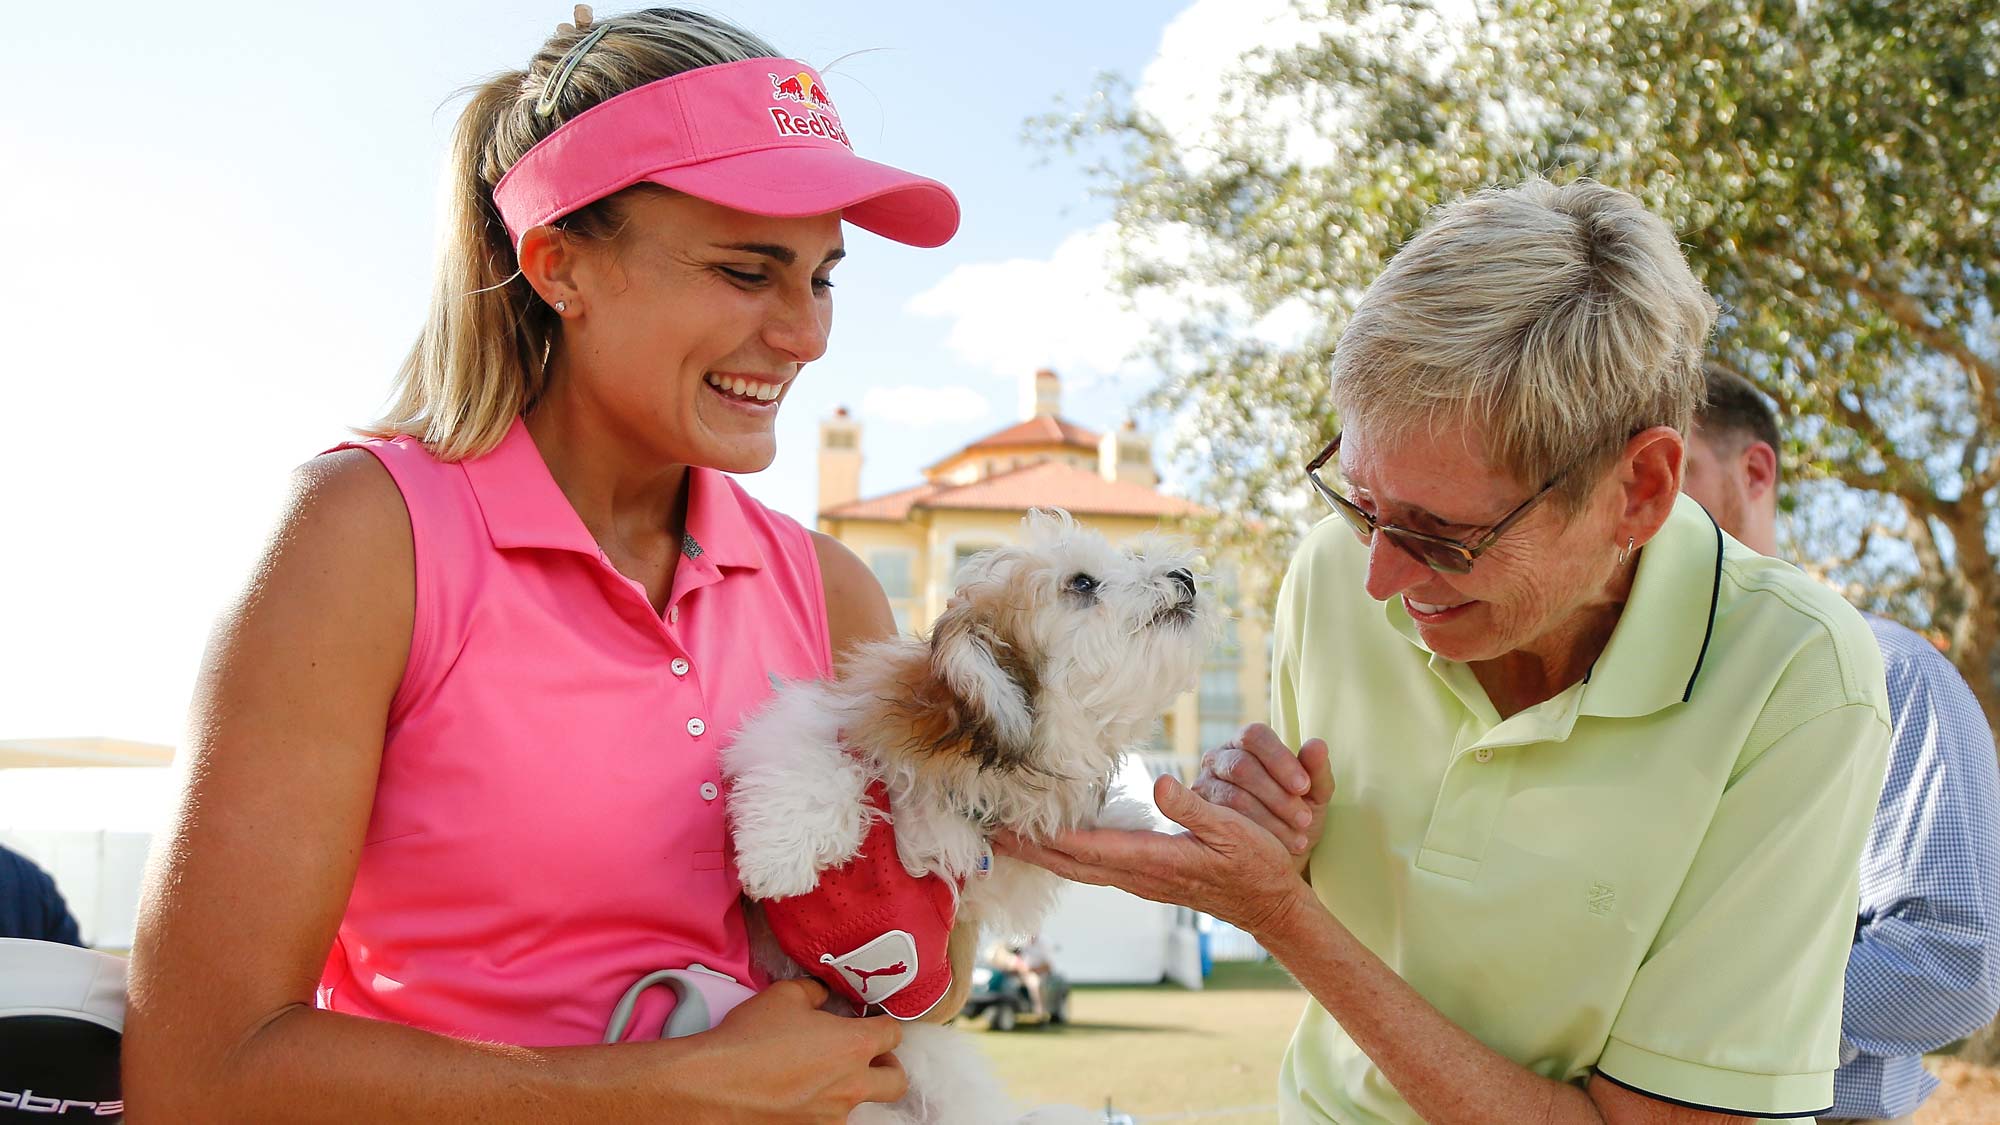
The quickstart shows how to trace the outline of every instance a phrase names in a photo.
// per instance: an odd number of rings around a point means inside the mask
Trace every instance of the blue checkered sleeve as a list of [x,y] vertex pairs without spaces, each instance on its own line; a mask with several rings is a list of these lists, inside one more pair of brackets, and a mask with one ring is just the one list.
[[1888,774],[1861,864],[1861,900],[1855,940],[1846,975],[1842,1046],[1832,1118],[1891,1118],[1913,1112],[1938,1084],[1922,1067],[1921,1055],[1986,1025],[2000,1006],[2000,770],[1996,770],[1994,738],[1975,699],[1954,667],[1922,637],[1895,623],[1871,617],[1887,674],[1893,735]]

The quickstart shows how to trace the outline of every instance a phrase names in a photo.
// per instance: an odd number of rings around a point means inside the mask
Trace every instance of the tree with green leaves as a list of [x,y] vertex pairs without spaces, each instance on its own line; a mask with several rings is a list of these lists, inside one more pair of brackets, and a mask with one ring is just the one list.
[[[1184,420],[1176,453],[1217,517],[1216,538],[1276,573],[1312,518],[1302,467],[1336,429],[1326,394],[1331,350],[1361,293],[1434,205],[1535,174],[1590,177],[1633,193],[1682,232],[1690,263],[1724,308],[1713,355],[1772,395],[1786,424],[1790,547],[1860,604],[1898,616],[1944,645],[2000,727],[2000,200],[2000,0],[1723,0],[1675,3],[1603,0],[1439,4],[1312,0],[1304,42],[1248,54],[1205,129],[1169,129],[1113,78],[1084,112],[1043,122],[1051,140],[1099,152],[1098,180],[1115,201],[1125,288],[1144,309],[1173,294],[1180,312],[1158,327],[1153,357],[1165,374],[1155,405]],[[1275,320],[1309,324],[1301,337],[1253,330]]]

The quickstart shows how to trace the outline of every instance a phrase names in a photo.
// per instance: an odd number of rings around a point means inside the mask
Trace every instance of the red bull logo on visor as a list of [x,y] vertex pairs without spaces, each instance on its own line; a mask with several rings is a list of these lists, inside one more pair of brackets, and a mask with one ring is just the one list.
[[817,82],[811,74],[802,71],[791,75],[770,75],[775,98],[792,100],[814,108],[837,113],[833,103],[824,86]]
[[808,73],[802,72],[786,75],[770,74],[774,99],[794,101],[804,108],[800,111],[789,110],[782,106],[773,106],[769,111],[779,136],[796,137],[815,136],[834,140],[851,149],[852,145],[840,123],[834,106],[824,87]]

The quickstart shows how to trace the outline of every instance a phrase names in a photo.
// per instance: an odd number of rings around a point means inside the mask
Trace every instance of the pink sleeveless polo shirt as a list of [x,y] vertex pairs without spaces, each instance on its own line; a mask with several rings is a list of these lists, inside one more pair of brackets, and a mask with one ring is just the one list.
[[[654,613],[641,586],[615,571],[556,484],[520,420],[491,454],[456,464],[440,463],[413,439],[359,442],[390,471],[409,509],[415,552],[415,619],[407,668],[389,717],[373,810],[352,892],[317,991],[320,1007],[461,1036],[536,1047],[597,1043],[622,992],[644,973],[696,963],[749,982],[751,970],[737,877],[728,847],[717,750],[782,681],[825,677],[831,664],[823,589],[811,537],[800,525],[765,508],[719,471],[690,469],[686,534],[666,613]],[[672,1003],[666,989],[649,990],[626,1037],[656,1039]]]

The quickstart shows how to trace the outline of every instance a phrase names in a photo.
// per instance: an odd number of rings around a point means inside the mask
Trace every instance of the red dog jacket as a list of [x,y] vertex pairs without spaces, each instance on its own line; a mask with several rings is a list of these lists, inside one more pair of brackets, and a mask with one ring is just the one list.
[[[857,1006],[878,1005],[897,1019],[910,1020],[924,1015],[950,991],[952,976],[947,947],[956,909],[955,888],[939,876],[912,877],[900,863],[891,822],[878,818],[864,838],[860,851],[843,865],[823,871],[815,888],[804,894],[760,903],[777,941],[787,956]],[[878,780],[867,789],[867,799],[876,809],[887,811],[886,787]]]

